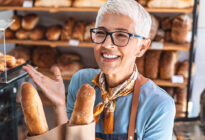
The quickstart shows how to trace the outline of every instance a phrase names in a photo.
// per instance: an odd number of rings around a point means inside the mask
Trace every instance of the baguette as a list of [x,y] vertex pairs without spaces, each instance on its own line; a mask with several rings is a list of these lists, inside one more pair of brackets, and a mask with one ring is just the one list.
[[36,90],[30,83],[26,82],[22,84],[21,91],[22,96],[21,101],[21,103],[23,111],[26,124],[29,131],[29,133],[31,136],[35,135],[39,135],[44,133],[48,131],[48,127],[45,115],[43,108],[42,103],[37,91]]
[[77,94],[77,98],[75,103],[74,105],[74,109],[71,118],[69,122],[69,124],[82,125],[88,124],[92,122],[94,120],[93,115],[93,110],[95,99],[95,91],[93,87],[92,87],[88,84],[84,84],[79,90]]

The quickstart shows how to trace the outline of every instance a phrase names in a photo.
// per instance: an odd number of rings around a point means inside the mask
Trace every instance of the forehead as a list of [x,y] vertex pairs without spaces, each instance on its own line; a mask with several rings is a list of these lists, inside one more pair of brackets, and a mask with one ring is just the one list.
[[134,24],[133,20],[129,17],[124,15],[118,14],[120,15],[114,14],[104,14],[106,15],[102,15],[99,19],[97,27],[102,27],[109,31],[119,30],[120,29],[124,29],[126,31],[133,33],[135,32]]

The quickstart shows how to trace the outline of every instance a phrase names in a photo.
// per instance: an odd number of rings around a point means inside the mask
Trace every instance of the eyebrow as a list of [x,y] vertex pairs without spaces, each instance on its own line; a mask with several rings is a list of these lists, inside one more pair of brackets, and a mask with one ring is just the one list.
[[[114,30],[120,31],[124,31],[128,32],[128,30],[124,28],[115,28]],[[106,27],[100,26],[97,28],[103,29],[107,31],[109,30],[105,28]]]

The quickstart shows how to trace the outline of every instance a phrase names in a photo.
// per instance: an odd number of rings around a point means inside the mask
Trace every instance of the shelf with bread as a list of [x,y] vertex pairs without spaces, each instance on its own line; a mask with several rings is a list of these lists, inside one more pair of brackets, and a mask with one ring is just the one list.
[[[57,12],[76,12],[74,11],[81,12],[96,12],[100,9],[96,7],[60,7],[56,8],[52,7],[29,7],[13,6],[0,6],[0,10],[13,10],[30,11],[47,11],[52,13]],[[145,8],[148,12],[153,13],[185,13],[189,14],[193,12],[193,8],[191,7],[189,8]]]
[[[40,46],[38,45],[45,46],[56,47],[60,46],[69,47],[75,46],[73,47],[86,47],[91,48],[93,47],[93,43],[89,42],[80,42],[77,40],[71,40],[69,44],[69,41],[56,41],[40,40],[36,40],[38,41],[32,40],[25,40],[11,39],[7,39],[6,42],[8,44],[12,44],[29,45],[33,45]],[[169,51],[174,50],[181,50],[187,52],[189,51],[190,44],[188,43],[182,44],[178,44],[169,42],[165,42],[164,44],[163,42],[163,47],[161,48],[154,48],[150,47],[149,50],[167,50],[165,51],[171,50]],[[76,44],[72,44],[72,41],[77,42],[77,46]]]

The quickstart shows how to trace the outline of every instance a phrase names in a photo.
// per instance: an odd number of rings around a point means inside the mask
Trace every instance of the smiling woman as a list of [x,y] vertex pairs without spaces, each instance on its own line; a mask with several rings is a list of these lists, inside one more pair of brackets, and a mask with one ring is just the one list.
[[[67,105],[66,109],[63,94],[62,81],[58,68],[53,69],[58,81],[52,81],[42,75],[29,66],[23,67],[31,76],[36,84],[40,86],[43,90],[45,95],[53,102],[56,118],[56,124],[58,125],[66,122],[72,115],[77,92],[83,84],[87,83],[95,88],[96,96],[94,110],[94,118],[96,122],[96,137],[103,139],[107,139],[111,140],[133,138],[133,137],[128,137],[130,133],[131,124],[133,116],[133,107],[132,104],[138,103],[134,108],[137,108],[137,116],[134,120],[134,126],[133,131],[135,140],[163,140],[167,139],[171,140],[175,113],[175,107],[173,99],[168,94],[149,79],[142,76],[138,71],[138,69],[135,63],[136,58],[144,55],[151,42],[149,38],[148,38],[151,26],[151,18],[150,16],[141,5],[134,0],[108,0],[100,9],[97,16],[95,28],[90,29],[91,40],[93,41],[95,58],[100,69],[82,69],[73,76],[68,88]],[[139,95],[135,97],[135,93],[139,93]],[[65,114],[65,108],[67,113],[67,117]]]

